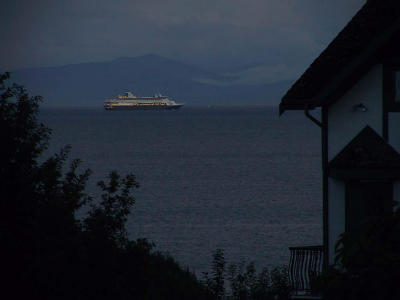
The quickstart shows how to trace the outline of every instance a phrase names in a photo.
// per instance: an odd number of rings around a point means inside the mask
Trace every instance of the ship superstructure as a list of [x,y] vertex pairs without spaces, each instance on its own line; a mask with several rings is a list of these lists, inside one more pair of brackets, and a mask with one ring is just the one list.
[[183,103],[177,103],[168,97],[157,94],[152,97],[137,97],[132,93],[128,91],[124,95],[120,95],[115,98],[107,99],[104,103],[104,108],[107,110],[143,110],[150,109],[148,110],[165,109],[178,109],[184,105]]

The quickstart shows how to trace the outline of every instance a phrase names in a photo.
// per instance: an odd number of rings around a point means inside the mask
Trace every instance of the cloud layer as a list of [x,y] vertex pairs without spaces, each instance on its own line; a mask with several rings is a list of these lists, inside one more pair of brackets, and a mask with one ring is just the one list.
[[230,0],[145,0],[141,1],[115,0],[81,1],[18,0],[7,2],[0,12],[0,35],[2,39],[0,69],[13,69],[25,67],[58,65],[88,61],[108,60],[123,56],[134,56],[151,53],[188,61],[203,62],[210,60],[239,59],[244,63],[258,60],[263,62],[267,68],[292,75],[311,62],[365,2],[365,0]]

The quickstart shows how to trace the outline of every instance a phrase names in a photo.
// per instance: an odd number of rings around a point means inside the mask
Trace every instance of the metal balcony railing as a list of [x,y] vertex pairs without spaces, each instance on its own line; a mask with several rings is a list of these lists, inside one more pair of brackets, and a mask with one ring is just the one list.
[[310,282],[312,277],[321,274],[323,267],[323,261],[324,253],[323,246],[307,246],[305,247],[290,247],[289,278],[290,283],[293,289],[293,295],[299,295],[312,294]]

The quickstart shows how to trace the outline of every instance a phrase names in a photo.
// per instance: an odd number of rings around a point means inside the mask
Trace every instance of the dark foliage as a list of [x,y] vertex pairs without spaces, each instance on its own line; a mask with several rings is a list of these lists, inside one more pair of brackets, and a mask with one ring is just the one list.
[[[211,275],[204,273],[203,283],[214,299],[249,300],[288,300],[290,295],[290,289],[287,268],[283,266],[277,267],[271,270],[264,268],[258,273],[253,263],[245,264],[244,262],[237,264],[233,264],[229,265],[227,270],[225,269],[226,263],[224,256],[223,250],[217,249],[213,254],[213,259],[211,271]],[[229,284],[229,289],[225,289],[225,284]]]
[[400,277],[400,210],[397,210],[392,216],[386,217],[378,217],[368,220],[357,233],[346,233],[342,235],[336,247],[336,266],[323,273],[321,277],[317,278],[314,283],[316,289],[320,291],[324,295],[324,299],[356,299],[400,299],[400,290],[396,279]]
[[225,294],[225,277],[224,279],[226,260],[225,262],[224,254],[222,249],[217,249],[213,254],[212,266],[211,269],[211,278],[208,273],[204,273],[203,283],[214,299],[222,299]]
[[[170,257],[152,250],[153,245],[145,240],[132,241],[128,239],[125,225],[134,201],[131,191],[139,186],[132,173],[122,178],[115,172],[111,172],[106,182],[102,181],[97,184],[103,193],[100,200],[93,199],[84,191],[91,170],[79,171],[80,160],[73,160],[64,172],[70,147],[66,147],[42,163],[38,163],[38,158],[48,145],[50,134],[50,130],[38,121],[37,116],[41,97],[29,97],[23,87],[15,85],[8,87],[6,83],[10,76],[6,73],[0,76],[0,215],[0,238],[2,265],[1,294],[3,299],[185,299],[203,299],[208,295],[192,273],[184,270]],[[76,212],[85,205],[90,209],[84,218],[76,218]]]

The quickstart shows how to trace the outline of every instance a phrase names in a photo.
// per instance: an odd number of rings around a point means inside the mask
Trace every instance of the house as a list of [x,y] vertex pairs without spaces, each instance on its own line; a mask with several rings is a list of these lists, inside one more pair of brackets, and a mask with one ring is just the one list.
[[[400,0],[369,0],[288,91],[280,102],[280,115],[289,110],[302,110],[308,118],[321,128],[323,185],[323,245],[318,247],[300,247],[292,248],[291,277],[304,282],[297,284],[297,289],[308,289],[307,282],[310,270],[297,270],[304,265],[314,265],[312,272],[318,272],[321,265],[327,266],[334,263],[334,248],[340,234],[346,231],[357,230],[357,226],[368,216],[389,214],[393,209],[392,201],[400,201],[400,6]],[[316,109],[320,111],[320,117],[316,117],[309,112]]]

